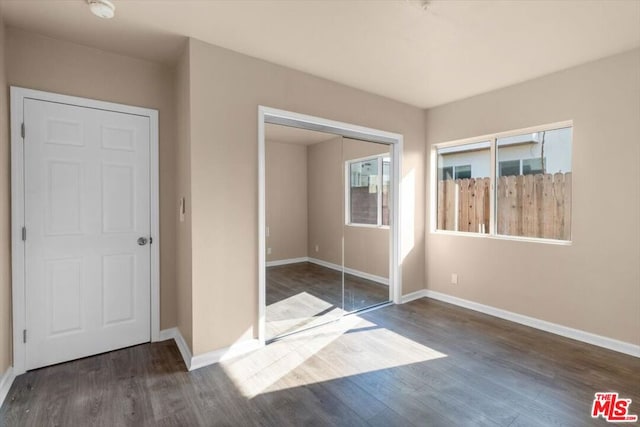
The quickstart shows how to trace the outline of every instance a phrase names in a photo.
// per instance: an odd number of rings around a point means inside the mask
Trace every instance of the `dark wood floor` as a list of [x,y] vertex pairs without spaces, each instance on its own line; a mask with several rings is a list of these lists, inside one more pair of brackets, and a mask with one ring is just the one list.
[[313,263],[303,262],[279,266],[269,267],[266,271],[266,302],[267,306],[266,321],[267,337],[271,338],[338,318],[344,314],[389,301],[389,287],[375,282],[348,274],[344,274],[344,308],[342,289],[342,273]]
[[16,379],[0,412],[0,425],[13,426],[232,426],[373,425],[386,426],[567,426],[608,425],[602,420],[592,420],[589,414],[595,391],[615,391],[632,400],[631,411],[640,414],[640,359],[605,350],[435,301],[424,299],[403,305],[390,306],[282,339],[254,353],[188,373],[172,341],[143,345],[30,372]]

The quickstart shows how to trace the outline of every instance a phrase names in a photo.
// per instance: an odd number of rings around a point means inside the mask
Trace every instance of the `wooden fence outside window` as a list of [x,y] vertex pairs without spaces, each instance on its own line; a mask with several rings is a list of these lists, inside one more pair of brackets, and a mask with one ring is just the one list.
[[[510,176],[498,178],[497,198],[496,203],[497,234],[504,235],[545,238],[561,240],[570,240],[571,214],[571,172],[564,173]],[[438,182],[438,198],[437,229],[444,230],[484,233],[489,233],[490,203],[491,192],[489,178],[472,178],[470,179],[444,180]]]

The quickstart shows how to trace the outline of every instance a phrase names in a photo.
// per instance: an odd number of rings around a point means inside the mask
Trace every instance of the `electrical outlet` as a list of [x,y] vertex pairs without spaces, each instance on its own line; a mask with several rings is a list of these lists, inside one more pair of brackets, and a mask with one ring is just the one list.
[[271,248],[267,248],[267,253],[269,256],[272,252],[272,249]]
[[451,284],[458,284],[458,274],[456,273],[452,273],[451,276]]
[[316,244],[315,247],[315,252],[319,252],[319,245]]

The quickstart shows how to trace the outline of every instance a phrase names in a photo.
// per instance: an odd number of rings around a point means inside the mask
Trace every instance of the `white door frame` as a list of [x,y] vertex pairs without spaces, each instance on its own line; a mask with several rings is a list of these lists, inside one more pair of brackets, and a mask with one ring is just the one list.
[[266,248],[265,169],[265,123],[276,124],[323,132],[331,133],[345,137],[392,145],[393,152],[392,212],[392,224],[390,228],[390,241],[391,247],[389,284],[393,302],[399,305],[402,301],[402,275],[400,257],[401,203],[400,184],[403,147],[403,135],[360,126],[263,106],[258,106],[258,206],[258,266],[259,270],[258,297],[258,339],[261,345],[265,345],[266,321]]
[[23,340],[23,332],[26,328],[25,265],[25,246],[22,237],[22,229],[24,225],[25,211],[24,176],[24,149],[21,129],[24,121],[24,100],[30,99],[110,111],[148,117],[150,121],[150,151],[149,155],[150,179],[150,228],[153,241],[150,247],[151,252],[150,257],[151,269],[150,273],[151,283],[150,307],[151,311],[151,341],[159,340],[160,321],[159,298],[159,257],[160,249],[159,226],[159,175],[158,152],[158,111],[156,110],[70,96],[11,86],[10,90],[11,106],[11,232],[12,278],[13,361],[13,370],[16,375],[24,373],[26,364],[26,346]]

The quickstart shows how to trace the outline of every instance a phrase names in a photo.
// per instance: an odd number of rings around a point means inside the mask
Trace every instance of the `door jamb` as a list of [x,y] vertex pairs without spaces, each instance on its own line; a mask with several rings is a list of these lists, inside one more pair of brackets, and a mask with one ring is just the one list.
[[265,124],[270,123],[336,134],[345,137],[389,144],[393,150],[393,179],[392,190],[393,199],[392,224],[390,236],[390,271],[389,284],[393,303],[398,304],[402,303],[402,286],[401,239],[401,187],[400,183],[401,175],[403,147],[403,135],[371,128],[273,108],[259,105],[258,110],[258,339],[260,344],[264,345],[266,341],[266,247],[266,243],[265,156]]
[[21,130],[24,119],[24,100],[32,99],[142,116],[149,118],[150,151],[149,156],[150,188],[150,229],[153,242],[150,248],[150,265],[151,341],[158,341],[160,337],[160,291],[159,287],[160,275],[159,270],[160,262],[159,203],[159,190],[158,111],[151,109],[53,93],[12,86],[10,90],[11,158],[11,230],[12,284],[13,374],[18,375],[26,372],[26,346],[23,340],[23,332],[26,328],[25,267],[25,249],[21,234],[25,216],[24,207],[24,148]]

